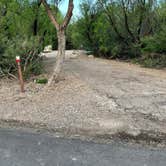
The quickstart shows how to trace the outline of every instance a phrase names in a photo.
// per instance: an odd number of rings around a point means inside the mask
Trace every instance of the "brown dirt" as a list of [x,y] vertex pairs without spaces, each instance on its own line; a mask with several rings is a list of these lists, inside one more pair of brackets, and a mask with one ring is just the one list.
[[[37,127],[42,126],[49,129],[58,130],[76,135],[113,135],[121,133],[135,137],[139,138],[142,133],[156,136],[160,133],[162,137],[166,135],[166,131],[165,127],[166,121],[166,75],[164,70],[145,69],[135,65],[121,62],[111,61],[95,58],[88,58],[79,51],[68,51],[64,66],[64,70],[58,83],[46,90],[44,90],[44,85],[36,84],[32,81],[26,83],[26,92],[22,95],[19,90],[19,86],[17,81],[5,80],[0,80],[0,117],[1,121],[15,122],[19,122],[24,125],[29,124],[33,127],[37,124]],[[44,76],[49,77],[52,71],[55,62],[54,58],[55,52],[46,54],[45,60],[46,72]]]

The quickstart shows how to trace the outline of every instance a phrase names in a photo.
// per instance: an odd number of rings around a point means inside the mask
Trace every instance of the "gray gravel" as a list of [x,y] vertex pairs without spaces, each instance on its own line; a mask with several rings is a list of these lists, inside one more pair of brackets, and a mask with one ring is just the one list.
[[[16,122],[20,122],[19,124],[48,128],[54,130],[59,130],[78,135],[105,135],[103,134],[114,135],[120,133],[125,133],[134,136],[138,136],[142,133],[158,136],[160,134],[165,136],[166,130],[165,126],[166,114],[166,76],[165,71],[160,71],[148,69],[144,69],[137,66],[126,63],[105,60],[94,58],[89,58],[77,51],[68,51],[64,66],[64,70],[61,76],[61,79],[55,86],[43,91],[44,86],[35,84],[34,82],[30,82],[26,83],[26,94],[20,94],[17,82],[7,81],[4,80],[0,82],[0,117],[1,121]],[[46,54],[45,60],[46,72],[45,76],[49,77],[55,62],[54,58],[55,52]]]

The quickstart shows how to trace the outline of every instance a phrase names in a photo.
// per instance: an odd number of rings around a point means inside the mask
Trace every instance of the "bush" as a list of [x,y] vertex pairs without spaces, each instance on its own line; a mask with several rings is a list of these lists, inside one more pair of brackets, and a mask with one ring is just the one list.
[[166,43],[165,45],[166,41],[166,26],[162,26],[164,27],[157,33],[153,36],[149,36],[142,39],[143,47],[142,51],[145,52],[153,52],[157,53],[166,54]]
[[21,65],[23,72],[24,77],[27,78],[32,75],[36,75],[41,73],[42,71],[42,63],[41,58],[39,55],[41,51],[41,46],[40,48],[39,40],[36,38],[29,38],[31,39],[25,38],[19,38],[17,37],[10,41],[4,38],[1,41],[3,48],[0,54],[0,76],[8,76],[12,74],[15,74],[17,70],[15,59],[16,56],[20,56],[21,58]]
[[143,46],[142,50],[142,54],[141,58],[136,59],[136,62],[141,64],[145,67],[161,68],[166,67],[166,33],[166,26],[163,26],[159,32],[152,36],[149,36],[145,37],[141,40],[142,42],[142,46]]
[[155,68],[161,68],[166,67],[166,55],[162,54],[154,53],[145,53],[147,54],[143,54],[141,58],[135,60],[135,62],[140,64],[144,67]]

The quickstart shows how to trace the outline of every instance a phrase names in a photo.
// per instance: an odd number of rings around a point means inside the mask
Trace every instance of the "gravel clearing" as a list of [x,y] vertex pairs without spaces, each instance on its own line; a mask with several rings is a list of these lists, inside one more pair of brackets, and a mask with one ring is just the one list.
[[[166,121],[166,76],[165,71],[161,71],[141,68],[137,66],[125,63],[86,57],[82,51],[67,51],[64,67],[64,71],[62,72],[60,81],[53,86],[45,90],[43,85],[36,84],[32,81],[26,82],[25,90],[27,91],[22,95],[19,91],[19,86],[17,81],[5,80],[0,80],[0,118],[2,122],[6,121],[10,122],[14,121],[24,125],[28,124],[42,126],[49,129],[62,131],[72,135],[115,135],[120,133],[124,133],[133,137],[140,137],[141,134],[145,134],[150,137],[165,137],[166,133],[165,123]],[[49,77],[54,65],[56,52],[55,52],[45,54],[45,66],[46,70],[45,77]]]

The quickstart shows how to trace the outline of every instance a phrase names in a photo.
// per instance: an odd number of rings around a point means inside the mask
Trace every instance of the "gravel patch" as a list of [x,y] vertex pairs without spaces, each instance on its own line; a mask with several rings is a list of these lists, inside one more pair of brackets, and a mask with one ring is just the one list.
[[[68,51],[60,81],[53,86],[45,90],[44,85],[35,84],[33,81],[26,82],[25,88],[27,92],[20,94],[19,87],[17,80],[0,80],[0,117],[1,121],[17,121],[24,124],[37,124],[52,129],[63,129],[63,131],[68,131],[75,134],[100,135],[113,135],[123,133],[135,137],[139,136],[142,132],[147,134],[156,133],[155,137],[160,133],[166,134],[165,123],[166,125],[166,115],[165,111],[166,105],[166,81],[164,80],[165,76],[161,70],[160,78],[156,76],[159,71],[141,69],[136,66],[119,62],[110,61],[94,58],[89,58],[82,55],[83,51]],[[49,77],[55,64],[55,60],[56,52],[44,54],[46,72],[43,77]]]

